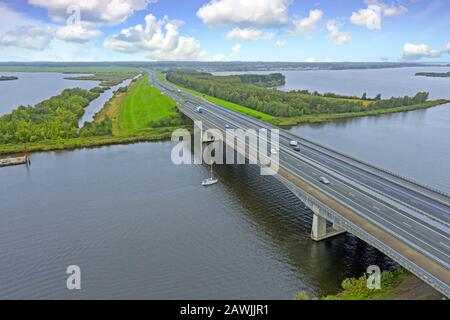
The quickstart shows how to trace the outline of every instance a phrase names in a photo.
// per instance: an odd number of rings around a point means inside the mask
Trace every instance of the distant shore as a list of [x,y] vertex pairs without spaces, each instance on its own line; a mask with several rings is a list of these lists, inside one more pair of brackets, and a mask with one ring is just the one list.
[[20,78],[13,76],[0,76],[0,81],[10,81],[17,80]]

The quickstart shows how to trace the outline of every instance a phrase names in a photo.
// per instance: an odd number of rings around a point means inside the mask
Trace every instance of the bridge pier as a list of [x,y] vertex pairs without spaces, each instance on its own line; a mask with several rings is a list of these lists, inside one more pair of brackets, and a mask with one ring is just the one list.
[[319,207],[313,206],[313,213],[314,211],[311,233],[311,238],[315,241],[321,241],[341,234],[347,232],[339,227],[334,223],[332,227],[327,228],[327,220],[318,214],[320,211]]

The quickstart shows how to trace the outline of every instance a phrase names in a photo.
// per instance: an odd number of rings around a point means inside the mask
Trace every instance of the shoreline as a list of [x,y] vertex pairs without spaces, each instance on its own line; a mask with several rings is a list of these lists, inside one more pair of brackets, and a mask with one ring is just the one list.
[[316,115],[309,115],[298,118],[285,118],[277,117],[267,114],[262,113],[256,110],[221,99],[211,96],[202,93],[188,88],[183,87],[168,81],[161,72],[157,72],[157,78],[162,81],[202,98],[230,109],[280,127],[290,127],[305,124],[316,124],[341,121],[342,120],[349,120],[355,118],[377,116],[411,111],[422,110],[450,103],[450,100],[442,99],[431,100],[421,104],[391,108],[349,113],[340,113]]
[[25,148],[30,153],[57,151],[71,151],[79,149],[88,149],[114,145],[123,145],[147,142],[166,141],[170,140],[173,130],[180,128],[181,127],[174,127],[172,128],[163,128],[166,130],[159,132],[151,132],[137,135],[117,137],[111,136],[86,137],[58,140],[54,140],[46,142],[22,144],[18,144],[0,145],[0,157],[21,154]]

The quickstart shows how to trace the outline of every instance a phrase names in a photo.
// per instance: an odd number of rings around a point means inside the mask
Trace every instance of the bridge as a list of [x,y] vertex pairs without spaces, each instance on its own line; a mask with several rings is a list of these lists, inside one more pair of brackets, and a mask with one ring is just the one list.
[[[449,298],[450,295],[450,195],[407,178],[350,157],[266,123],[210,102],[170,83],[158,81],[150,70],[150,79],[153,84],[176,101],[181,113],[195,121],[202,121],[203,126],[212,129],[218,129],[225,137],[226,128],[237,129],[280,129],[279,159],[280,167],[276,177],[307,206],[313,211],[311,234],[312,240],[319,241],[344,232],[349,232],[376,248]],[[294,140],[299,142],[300,152],[293,150],[289,143]],[[320,177],[326,177],[331,183],[326,185],[320,181]],[[196,111],[200,105],[205,111],[201,113]]]

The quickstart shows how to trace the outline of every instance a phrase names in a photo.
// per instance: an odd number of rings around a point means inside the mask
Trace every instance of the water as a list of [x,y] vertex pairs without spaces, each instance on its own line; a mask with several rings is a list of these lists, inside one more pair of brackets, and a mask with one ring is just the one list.
[[[347,276],[361,274],[369,264],[378,264],[386,269],[394,264],[377,251],[350,235],[344,235],[318,244],[309,239],[311,214],[294,196],[272,177],[261,177],[257,168],[245,166],[213,166],[221,182],[209,188],[201,187],[201,181],[209,175],[209,166],[175,166],[170,162],[171,142],[105,147],[98,149],[33,154],[31,168],[13,167],[0,169],[0,266],[0,298],[20,298],[169,299],[289,299],[301,289],[314,294],[332,293],[338,289],[340,281]],[[66,267],[74,264],[80,266],[82,271],[82,290],[74,293],[66,289]]]
[[33,106],[38,103],[53,96],[60,94],[65,89],[79,87],[85,89],[90,89],[98,86],[99,82],[95,81],[66,80],[64,78],[72,75],[57,73],[36,73],[16,72],[12,73],[8,72],[0,72],[0,75],[9,76],[15,76],[19,78],[18,80],[10,81],[0,81],[0,116],[9,113],[13,110],[22,105],[26,106],[31,105]]
[[[344,277],[360,275],[368,265],[376,264],[387,270],[396,265],[376,250],[349,234],[318,243],[310,241],[311,212],[273,177],[260,177],[258,168],[246,166],[213,166],[220,183],[205,189],[199,183],[210,174],[207,166],[175,166],[170,162],[171,142],[105,147],[97,149],[32,154],[32,168],[14,167],[0,169],[0,298],[44,298],[205,299],[288,299],[303,289],[316,296],[335,292]],[[361,118],[315,126],[301,126],[291,129],[304,136],[344,152],[448,190],[449,182],[448,140],[450,118],[448,105],[426,110],[376,117]],[[360,77],[355,85],[373,89],[367,93],[404,94],[412,90],[408,81],[417,81],[436,98],[449,97],[444,80],[427,78],[410,79],[413,69],[355,71]],[[71,292],[66,289],[66,267],[73,264],[80,265],[82,272],[82,291]],[[377,72],[383,72],[386,79],[398,76],[409,87],[393,92],[392,84],[371,80]],[[343,81],[337,80],[322,89],[346,94],[358,94],[346,90]],[[310,81],[318,91],[321,84]],[[341,71],[332,71],[335,78]],[[403,79],[396,72],[407,74]],[[360,84],[365,78],[366,86]]]
[[95,114],[99,112],[110,99],[114,96],[114,92],[120,88],[128,86],[133,80],[140,76],[136,76],[136,77],[132,79],[128,79],[104,92],[96,99],[90,103],[88,107],[85,108],[85,112],[83,116],[79,122],[79,127],[81,128],[85,122],[89,122],[93,121]]
[[[375,165],[411,178],[450,193],[450,103],[429,109],[372,117],[357,118],[317,125],[300,125],[290,130],[296,134]],[[450,68],[434,67],[413,68],[327,71],[281,71],[286,77],[286,85],[280,89],[287,90],[303,90],[338,93],[339,94],[361,96],[365,91],[370,98],[379,93],[384,97],[413,95],[420,91],[428,91],[432,99],[450,99],[450,78],[415,77],[416,72],[448,72]],[[233,73],[216,73],[224,75]]]

